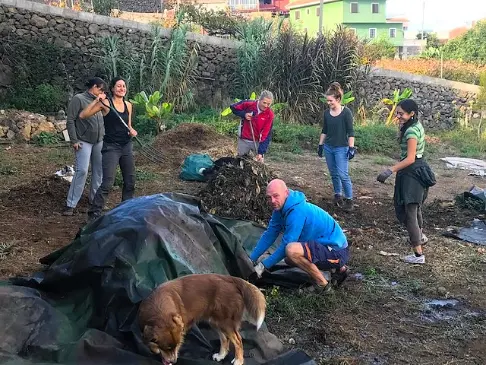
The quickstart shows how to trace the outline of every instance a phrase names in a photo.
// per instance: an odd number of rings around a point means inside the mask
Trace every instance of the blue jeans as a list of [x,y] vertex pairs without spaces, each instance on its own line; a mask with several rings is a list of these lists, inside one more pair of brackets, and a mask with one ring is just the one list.
[[353,197],[351,180],[348,171],[348,159],[347,154],[348,150],[348,146],[340,147],[333,147],[326,144],[324,146],[325,159],[331,176],[335,195],[342,195],[342,190],[344,190],[344,198],[351,199]]
[[81,148],[75,151],[75,173],[72,180],[67,197],[67,206],[72,208],[76,207],[82,195],[87,178],[90,161],[92,174],[91,179],[89,195],[89,203],[91,204],[98,189],[102,181],[102,157],[101,150],[103,145],[103,141],[93,144],[88,143],[80,140]]

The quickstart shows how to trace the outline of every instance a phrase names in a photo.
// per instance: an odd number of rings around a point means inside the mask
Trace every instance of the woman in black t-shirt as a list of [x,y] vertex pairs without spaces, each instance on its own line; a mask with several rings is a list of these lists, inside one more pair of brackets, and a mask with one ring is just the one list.
[[337,206],[349,211],[353,209],[353,198],[352,183],[349,175],[348,166],[348,161],[355,157],[353,118],[352,111],[341,103],[343,95],[343,91],[339,83],[333,82],[326,92],[326,96],[329,107],[324,113],[324,120],[319,142],[318,151],[319,158],[325,156],[326,162],[331,176],[334,192],[334,201]]
[[103,173],[101,185],[97,191],[94,199],[88,213],[89,221],[93,220],[100,216],[108,195],[114,184],[117,166],[119,165],[123,178],[122,201],[132,198],[135,190],[135,168],[134,164],[132,136],[136,136],[137,132],[132,127],[132,103],[125,101],[125,97],[127,90],[125,81],[120,77],[115,77],[110,84],[111,98],[98,97],[83,110],[80,114],[80,118],[86,118],[100,111],[103,115],[105,128],[105,133],[103,141],[102,156],[102,161]]

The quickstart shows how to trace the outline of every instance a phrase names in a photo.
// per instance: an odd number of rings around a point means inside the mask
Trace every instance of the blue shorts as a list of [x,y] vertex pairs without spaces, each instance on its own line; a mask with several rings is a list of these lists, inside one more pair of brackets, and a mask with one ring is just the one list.
[[323,270],[338,269],[346,265],[349,259],[349,247],[342,249],[338,250],[332,249],[326,245],[320,244],[313,241],[301,243],[304,251],[304,257],[312,263],[316,265],[319,269]]

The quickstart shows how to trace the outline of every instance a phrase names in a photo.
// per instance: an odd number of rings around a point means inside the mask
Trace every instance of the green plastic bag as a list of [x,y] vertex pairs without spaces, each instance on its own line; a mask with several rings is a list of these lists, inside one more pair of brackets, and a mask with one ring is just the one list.
[[182,180],[193,181],[206,181],[206,177],[202,173],[203,169],[207,169],[213,167],[214,163],[210,156],[206,154],[193,154],[186,157],[182,166],[182,170],[179,176]]

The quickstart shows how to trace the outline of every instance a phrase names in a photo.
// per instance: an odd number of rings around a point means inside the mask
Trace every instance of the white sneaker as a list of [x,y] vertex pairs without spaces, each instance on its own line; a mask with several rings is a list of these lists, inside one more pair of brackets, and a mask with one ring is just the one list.
[[412,264],[425,264],[425,257],[426,256],[422,255],[418,257],[414,254],[403,257],[402,259],[404,262]]

